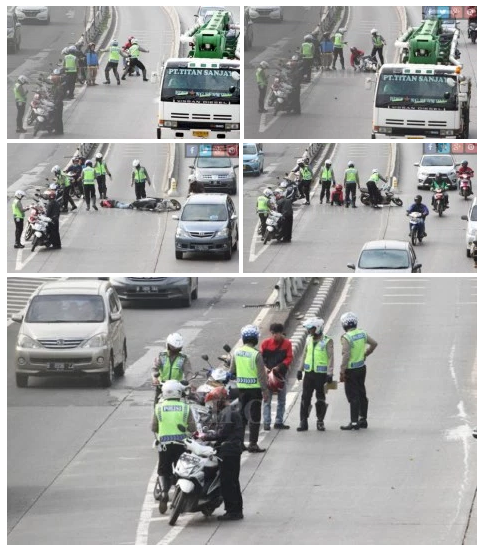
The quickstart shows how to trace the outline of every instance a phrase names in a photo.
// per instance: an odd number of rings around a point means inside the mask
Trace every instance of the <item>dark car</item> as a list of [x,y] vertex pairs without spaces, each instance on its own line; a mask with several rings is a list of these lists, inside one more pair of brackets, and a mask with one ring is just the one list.
[[194,164],[190,168],[196,181],[204,186],[206,192],[222,192],[233,195],[237,194],[237,178],[235,170],[239,166],[233,164],[233,160],[229,157],[196,157]]
[[248,50],[252,48],[254,39],[254,24],[249,12],[249,7],[245,7],[244,12],[244,26],[245,30],[244,47],[245,50]]
[[184,277],[111,277],[110,281],[117,292],[120,300],[129,301],[147,302],[151,301],[155,303],[160,300],[179,300],[185,307],[190,307],[193,300],[198,298],[198,278]]
[[181,215],[173,215],[173,219],[178,220],[175,237],[175,259],[182,259],[185,253],[222,253],[225,260],[231,260],[232,252],[237,250],[238,244],[238,216],[232,199],[227,194],[201,193],[190,196],[184,205]]
[[16,53],[20,49],[21,39],[21,23],[19,22],[14,10],[7,10],[7,49],[8,53]]

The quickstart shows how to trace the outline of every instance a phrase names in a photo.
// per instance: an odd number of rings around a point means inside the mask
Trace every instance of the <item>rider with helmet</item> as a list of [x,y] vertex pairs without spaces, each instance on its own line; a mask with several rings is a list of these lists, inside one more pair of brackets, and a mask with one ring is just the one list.
[[131,77],[135,73],[136,76],[140,76],[140,72],[138,67],[133,68],[129,67],[129,62],[130,58],[128,56],[128,51],[132,45],[132,40],[136,37],[132,36],[129,36],[126,43],[122,47],[121,53],[123,57],[123,70],[127,67],[129,68],[128,73]]
[[100,152],[98,152],[95,157],[95,164],[94,168],[97,182],[100,199],[107,199],[106,173],[112,180],[112,176],[108,167],[105,161],[103,161],[103,154]]
[[271,403],[274,392],[278,394],[277,408],[274,427],[276,429],[289,429],[290,427],[284,424],[284,417],[287,388],[286,384],[288,371],[293,360],[292,345],[291,341],[285,337],[283,324],[279,323],[272,323],[270,326],[271,337],[263,340],[260,346],[260,351],[263,357],[264,364],[267,371],[268,379],[269,399],[264,402],[263,413],[264,430],[269,431],[271,428]]
[[[442,190],[444,196],[445,204],[446,209],[449,205],[449,198],[447,192],[446,192],[449,188],[449,179],[445,180],[445,176],[443,173],[437,172],[434,180],[430,184],[430,190],[434,192],[437,190]],[[436,211],[435,202],[435,197],[433,194],[431,202],[432,201],[433,210]]]
[[471,178],[474,177],[474,171],[469,165],[467,160],[463,160],[461,163],[460,167],[458,168],[456,172],[459,178],[460,177],[467,177],[469,180],[470,193],[473,195]]
[[121,50],[117,39],[113,39],[109,47],[105,49],[99,50],[102,52],[109,52],[108,62],[107,63],[104,71],[106,80],[105,79],[104,84],[110,84],[110,80],[109,75],[110,71],[112,70],[118,85],[120,85],[120,78],[118,70],[118,66],[121,55]]
[[320,204],[323,204],[323,199],[326,193],[326,203],[328,203],[330,199],[330,187],[335,185],[336,180],[332,166],[332,159],[326,159],[323,168],[321,172],[320,181],[321,187],[320,200]]
[[150,187],[151,185],[151,181],[147,171],[145,167],[141,166],[139,159],[134,159],[132,163],[133,168],[132,173],[131,180],[131,184],[132,188],[135,184],[135,189],[136,199],[138,200],[146,197],[145,185],[147,181]]
[[380,180],[387,184],[388,180],[381,176],[378,169],[373,169],[371,174],[366,184],[371,201],[374,208],[380,208],[383,201],[382,196],[377,184]]
[[68,203],[70,203],[72,211],[77,209],[77,207],[70,195],[70,191],[71,183],[70,179],[66,173],[62,172],[60,166],[54,165],[51,170],[55,177],[56,184],[63,189],[63,205],[62,212],[68,212]]
[[[429,215],[429,211],[426,205],[422,203],[422,195],[418,195],[414,198],[414,202],[406,211],[407,215],[413,212],[418,212],[422,214],[423,224],[422,226],[423,236],[427,236],[425,229],[425,218]],[[411,236],[411,233],[408,234]]]
[[17,109],[17,117],[16,122],[17,126],[16,131],[18,133],[23,133],[27,132],[23,125],[23,120],[27,102],[27,91],[24,87],[28,82],[27,76],[20,75],[15,82],[13,90]]
[[21,243],[21,237],[23,232],[24,226],[24,220],[25,216],[24,213],[30,209],[28,207],[24,208],[22,204],[22,200],[26,195],[23,190],[17,190],[14,195],[14,198],[12,202],[12,210],[14,219],[15,227],[15,238],[14,249],[22,248],[26,247]]
[[236,375],[242,418],[245,432],[246,425],[249,421],[249,443],[248,452],[255,453],[266,451],[257,445],[261,418],[261,402],[269,400],[267,378],[262,356],[257,348],[260,333],[258,328],[254,325],[248,324],[241,329],[241,336],[243,345],[232,351],[230,373]]
[[345,393],[350,406],[350,414],[351,420],[349,424],[339,427],[343,430],[357,430],[361,428],[367,428],[367,421],[368,401],[365,388],[366,369],[365,360],[376,348],[378,343],[363,330],[358,328],[358,317],[352,312],[345,312],[340,319],[344,333],[341,338],[342,350],[342,360],[340,370],[340,382],[345,382]]
[[311,399],[314,391],[316,394],[316,404],[317,430],[325,431],[324,420],[328,405],[326,401],[325,384],[333,381],[334,356],[333,339],[323,333],[324,320],[318,317],[308,318],[302,325],[307,329],[308,334],[303,355],[304,361],[302,369],[297,371],[297,380],[303,380],[300,410],[300,424],[296,431],[308,431],[308,420],[311,409]]
[[[356,189],[360,187],[358,170],[355,167],[353,161],[349,161],[346,168],[344,175],[345,197],[345,205],[347,209],[351,203],[353,208],[358,207],[355,205],[356,199]],[[350,196],[353,198],[350,200]]]
[[140,52],[148,53],[149,51],[139,45],[139,41],[135,38],[132,38],[130,48],[126,52],[126,54],[129,59],[129,65],[125,68],[121,79],[125,80],[127,75],[132,68],[138,68],[142,70],[143,81],[148,81],[146,74],[146,68],[140,60],[139,61]]
[[378,55],[382,66],[384,63],[383,48],[386,44],[386,42],[382,35],[378,33],[377,29],[373,28],[371,31],[371,36],[372,40],[373,48],[371,52],[371,57],[375,58],[377,52]]
[[48,200],[45,215],[51,219],[51,221],[48,225],[47,229],[47,233],[49,240],[51,249],[61,249],[61,240],[59,230],[59,226],[60,206],[56,199],[56,194],[55,190],[49,189],[47,193]]
[[350,60],[350,64],[354,71],[359,67],[360,67],[361,61],[364,55],[364,51],[360,50],[357,47],[353,46],[350,49],[351,55]]
[[[191,433],[196,432],[196,426],[190,406],[182,400],[184,386],[176,380],[168,380],[162,385],[161,396],[154,408],[154,416],[158,427],[153,429],[157,437],[156,441],[159,453],[158,476],[161,492],[159,499],[159,510],[162,515],[167,511],[167,504],[169,500],[169,491],[171,487],[173,478],[173,467],[185,449],[183,443],[187,431]],[[178,427],[183,426],[186,430],[182,430]]]

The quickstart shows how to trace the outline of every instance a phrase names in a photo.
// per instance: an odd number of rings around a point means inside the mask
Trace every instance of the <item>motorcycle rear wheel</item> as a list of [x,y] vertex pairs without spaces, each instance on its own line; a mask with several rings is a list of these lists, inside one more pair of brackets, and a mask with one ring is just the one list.
[[25,232],[25,239],[26,241],[30,240],[34,232],[32,226],[31,227],[30,223]]
[[173,501],[173,505],[172,509],[173,511],[169,521],[169,525],[174,526],[181,513],[183,512],[186,499],[186,496],[179,487],[176,492],[177,496]]
[[264,245],[265,243],[266,245],[271,238],[271,234],[270,231],[267,230],[265,233],[263,241]]
[[394,204],[398,206],[402,206],[403,205],[403,201],[399,198],[392,198],[391,200]]
[[361,194],[360,199],[361,203],[362,203],[367,206],[370,206],[371,204],[371,200],[369,195],[365,194]]
[[180,202],[174,199],[170,199],[169,201],[171,205],[172,210],[178,211],[181,209],[181,205]]
[[441,203],[443,202],[439,203],[438,208],[438,213],[439,217],[442,217],[443,212],[444,208],[443,207],[443,203]]
[[31,252],[34,252],[36,247],[38,244],[39,240],[38,236],[34,236],[33,243],[32,242]]

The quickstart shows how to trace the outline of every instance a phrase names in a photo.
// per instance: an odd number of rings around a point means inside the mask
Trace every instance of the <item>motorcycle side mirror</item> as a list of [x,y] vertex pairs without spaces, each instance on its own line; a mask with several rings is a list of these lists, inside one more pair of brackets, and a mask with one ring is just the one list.
[[206,354],[202,354],[201,357],[204,361],[208,361],[209,360],[209,356]]
[[227,344],[226,343],[223,347],[224,350],[228,353],[232,352],[231,351],[231,347]]

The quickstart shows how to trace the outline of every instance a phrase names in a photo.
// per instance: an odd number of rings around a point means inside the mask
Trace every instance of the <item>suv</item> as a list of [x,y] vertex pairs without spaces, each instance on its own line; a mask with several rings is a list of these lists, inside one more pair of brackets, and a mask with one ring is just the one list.
[[180,216],[173,214],[173,219],[178,220],[175,237],[175,259],[182,259],[185,252],[223,253],[224,259],[231,260],[232,252],[237,250],[238,244],[238,216],[232,199],[226,194],[201,193],[191,195],[186,202]]
[[115,290],[109,281],[69,279],[65,281],[54,281],[43,284],[33,293],[24,311],[12,315],[12,321],[21,323],[15,349],[16,383],[17,387],[27,387],[29,376],[60,376],[94,374],[99,376],[104,387],[112,385],[114,375],[123,376],[126,367],[127,355],[126,336],[123,321],[121,303]]
[[21,24],[18,20],[15,10],[7,10],[7,51],[14,54],[20,49],[21,39]]
[[198,183],[203,185],[206,192],[224,192],[233,195],[237,194],[237,176],[234,170],[240,166],[234,165],[230,157],[196,157],[193,165],[188,167],[193,170],[191,174]]
[[18,6],[14,9],[19,20],[23,22],[41,22],[47,25],[50,23],[50,8],[47,6]]
[[120,300],[129,302],[133,301],[140,302],[151,302],[152,306],[156,306],[158,301],[168,301],[179,300],[184,307],[190,307],[193,300],[197,299],[198,295],[198,277],[139,277],[111,277],[110,281],[117,292]]
[[455,161],[453,156],[448,154],[428,154],[422,156],[420,162],[415,162],[414,166],[418,167],[417,177],[418,179],[418,189],[427,189],[431,186],[425,182],[427,178],[433,179],[437,172],[444,174],[449,178],[450,188],[452,190],[456,190],[458,186],[456,167],[459,166]]
[[257,176],[263,173],[264,167],[264,154],[260,144],[256,143],[243,143],[243,174],[252,173]]
[[466,253],[467,257],[471,257],[471,247],[474,241],[477,240],[477,198],[475,197],[469,210],[468,215],[461,216],[461,219],[467,221],[466,238]]

